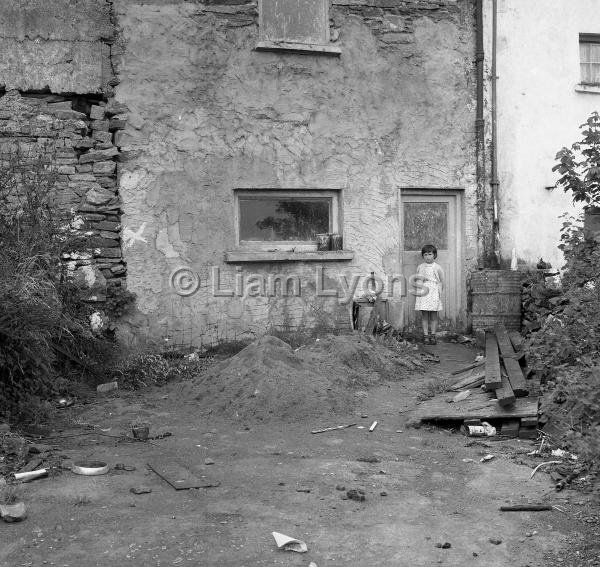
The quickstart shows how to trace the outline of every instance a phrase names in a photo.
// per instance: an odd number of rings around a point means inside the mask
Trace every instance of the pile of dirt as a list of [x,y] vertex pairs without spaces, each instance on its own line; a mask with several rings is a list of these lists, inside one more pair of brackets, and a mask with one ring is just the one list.
[[227,416],[249,421],[266,421],[272,418],[287,420],[293,420],[352,412],[357,399],[356,393],[384,380],[399,380],[424,367],[412,347],[394,342],[387,346],[363,335],[355,335],[329,336],[294,350],[286,342],[271,336],[265,336],[252,343],[234,356],[214,366],[201,376],[183,385],[181,394],[184,399],[192,399]]

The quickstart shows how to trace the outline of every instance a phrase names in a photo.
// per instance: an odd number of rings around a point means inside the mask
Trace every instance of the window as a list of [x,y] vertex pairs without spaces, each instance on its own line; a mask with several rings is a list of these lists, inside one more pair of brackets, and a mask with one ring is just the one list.
[[318,52],[339,55],[340,51],[339,47],[330,45],[329,18],[329,0],[259,0],[259,41],[256,49],[263,50],[282,50],[306,52]]
[[580,34],[579,38],[580,52],[580,61],[581,83],[585,85],[600,85],[600,34]]
[[257,249],[290,250],[297,248],[302,249],[316,248],[317,234],[339,232],[339,191],[325,190],[262,190],[240,189],[235,191],[238,242],[239,246]]

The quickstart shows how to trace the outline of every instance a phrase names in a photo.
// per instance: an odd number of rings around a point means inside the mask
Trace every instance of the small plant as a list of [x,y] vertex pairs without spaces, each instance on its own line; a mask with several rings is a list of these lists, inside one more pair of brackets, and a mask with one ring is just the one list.
[[149,353],[138,353],[127,358],[123,364],[114,371],[113,379],[118,381],[121,388],[134,390],[154,386],[161,386],[173,381],[189,380],[200,374],[210,362],[212,358],[200,358],[195,352],[178,358],[166,357],[161,354]]
[[574,202],[581,202],[595,206],[600,205],[600,116],[599,112],[593,112],[584,124],[580,126],[582,130],[582,140],[573,144],[570,148],[563,147],[556,155],[557,164],[552,168],[553,172],[558,172],[561,176],[557,182],[557,186],[563,188],[565,192],[571,192]]
[[19,499],[19,491],[17,486],[13,485],[5,485],[0,487],[0,504],[9,505],[16,503]]

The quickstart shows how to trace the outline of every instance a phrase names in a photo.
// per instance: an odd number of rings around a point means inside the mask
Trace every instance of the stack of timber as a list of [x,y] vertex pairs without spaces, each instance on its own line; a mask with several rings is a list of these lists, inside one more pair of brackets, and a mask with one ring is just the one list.
[[453,380],[448,392],[464,392],[469,389],[469,395],[463,399],[459,396],[455,402],[445,394],[424,402],[417,410],[417,415],[421,421],[446,421],[461,420],[469,423],[478,420],[495,422],[500,435],[506,437],[537,438],[538,403],[537,388],[533,380],[525,378],[528,373],[524,354],[522,350],[522,339],[518,332],[508,332],[502,324],[495,326],[493,331],[486,331],[485,340],[485,359],[453,372],[451,376]]

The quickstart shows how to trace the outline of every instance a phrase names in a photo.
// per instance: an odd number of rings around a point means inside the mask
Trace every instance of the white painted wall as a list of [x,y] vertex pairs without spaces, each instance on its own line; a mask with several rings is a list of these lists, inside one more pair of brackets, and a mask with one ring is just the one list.
[[[600,111],[600,93],[584,93],[575,91],[580,79],[579,62],[579,33],[600,33],[600,0],[498,0],[497,72],[498,114],[498,148],[500,245],[502,258],[509,260],[514,246],[520,259],[535,263],[541,256],[558,268],[563,262],[558,248],[561,222],[558,218],[564,212],[576,213],[571,198],[560,189],[550,191],[544,188],[554,184],[558,176],[551,171],[557,150],[580,139],[579,127],[595,109]],[[485,0],[486,34],[486,65],[489,72],[491,63],[491,0]]]

